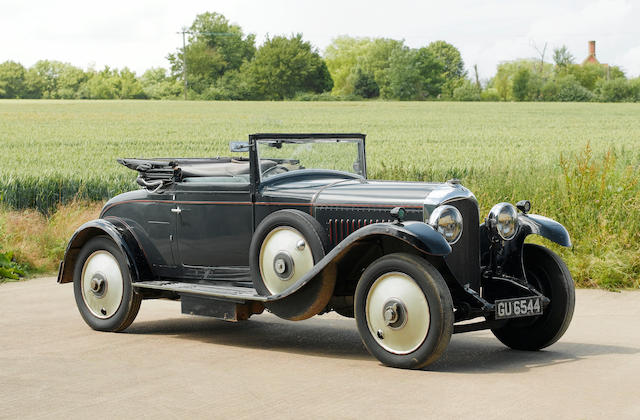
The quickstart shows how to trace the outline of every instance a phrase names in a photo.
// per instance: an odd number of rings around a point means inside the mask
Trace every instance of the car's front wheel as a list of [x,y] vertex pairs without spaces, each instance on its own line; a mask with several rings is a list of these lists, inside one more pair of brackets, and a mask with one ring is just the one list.
[[125,256],[110,238],[102,236],[89,240],[80,251],[74,271],[74,293],[77,306],[83,318],[88,325],[95,330],[116,332],[123,330],[131,324],[138,313],[142,298],[133,289]]
[[415,369],[423,367],[437,360],[447,347],[453,330],[454,315],[452,299],[448,288],[440,273],[427,260],[410,254],[397,253],[381,257],[370,265],[364,272],[356,288],[355,301],[355,316],[359,332],[366,347],[376,358],[386,365],[393,367]]
[[575,303],[575,289],[574,282],[566,265],[559,256],[547,248],[533,244],[524,244],[523,259],[526,277],[528,282],[551,301],[541,316],[510,320],[504,327],[492,329],[493,334],[503,343],[509,347],[520,350],[537,350],[547,347],[554,343],[565,333],[572,319]]

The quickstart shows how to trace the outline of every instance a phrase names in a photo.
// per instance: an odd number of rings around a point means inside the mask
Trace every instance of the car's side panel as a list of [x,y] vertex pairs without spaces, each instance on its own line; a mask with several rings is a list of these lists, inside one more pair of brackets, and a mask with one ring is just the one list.
[[253,206],[249,184],[235,183],[218,184],[198,183],[175,184],[175,204],[180,210],[176,210],[179,263],[188,267],[248,267],[248,250],[253,230]]

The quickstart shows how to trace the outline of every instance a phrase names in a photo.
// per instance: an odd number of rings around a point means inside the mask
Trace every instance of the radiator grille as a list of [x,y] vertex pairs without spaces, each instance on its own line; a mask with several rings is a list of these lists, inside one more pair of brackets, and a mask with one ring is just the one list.
[[339,243],[350,234],[354,232],[358,229],[365,226],[376,223],[391,222],[391,219],[368,219],[362,218],[360,219],[329,219],[327,223],[327,228],[330,244],[333,246]]
[[452,253],[445,258],[447,265],[452,273],[461,285],[469,284],[474,290],[478,290],[480,280],[479,223],[479,215],[477,202],[473,199],[465,199],[447,203],[457,208],[463,216],[463,232],[462,236],[457,243],[452,246]]

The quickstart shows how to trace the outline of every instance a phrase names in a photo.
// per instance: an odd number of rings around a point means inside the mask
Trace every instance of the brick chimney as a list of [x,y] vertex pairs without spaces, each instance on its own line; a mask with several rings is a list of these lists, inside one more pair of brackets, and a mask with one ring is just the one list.
[[588,42],[588,44],[589,54],[583,62],[582,65],[589,63],[595,64],[599,64],[599,62],[596,57],[595,52],[595,48],[596,40],[592,40]]

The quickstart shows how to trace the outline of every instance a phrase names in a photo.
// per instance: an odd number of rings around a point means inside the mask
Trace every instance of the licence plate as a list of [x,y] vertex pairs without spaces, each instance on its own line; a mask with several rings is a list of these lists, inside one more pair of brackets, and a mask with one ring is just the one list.
[[495,319],[504,319],[524,317],[543,314],[542,298],[538,296],[534,297],[529,297],[498,300],[495,301]]

